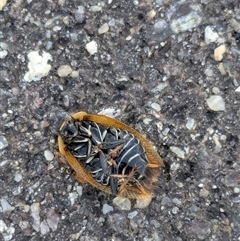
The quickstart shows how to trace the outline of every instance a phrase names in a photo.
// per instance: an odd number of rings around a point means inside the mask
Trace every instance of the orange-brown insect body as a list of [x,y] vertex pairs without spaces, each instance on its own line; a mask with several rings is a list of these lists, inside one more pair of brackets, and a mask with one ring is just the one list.
[[152,195],[153,183],[156,182],[160,173],[160,167],[164,166],[161,158],[151,144],[142,135],[132,128],[125,124],[117,120],[107,116],[96,114],[88,114],[85,112],[79,112],[66,119],[60,128],[60,133],[58,138],[59,150],[66,158],[71,167],[75,170],[77,180],[83,183],[89,183],[95,187],[107,193],[138,200],[145,199],[151,200]]

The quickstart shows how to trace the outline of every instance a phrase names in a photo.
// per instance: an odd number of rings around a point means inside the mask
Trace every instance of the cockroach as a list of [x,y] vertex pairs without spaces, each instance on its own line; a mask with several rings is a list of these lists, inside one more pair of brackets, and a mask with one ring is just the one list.
[[138,203],[142,203],[138,207],[145,207],[152,201],[153,185],[157,180],[160,174],[160,168],[164,166],[162,159],[153,146],[147,139],[134,129],[127,125],[113,118],[104,115],[96,114],[89,114],[85,112],[78,112],[67,118],[60,127],[58,142],[60,153],[64,155],[70,165],[76,173],[76,179],[82,183],[88,183],[97,188],[109,194],[124,198],[136,199]]

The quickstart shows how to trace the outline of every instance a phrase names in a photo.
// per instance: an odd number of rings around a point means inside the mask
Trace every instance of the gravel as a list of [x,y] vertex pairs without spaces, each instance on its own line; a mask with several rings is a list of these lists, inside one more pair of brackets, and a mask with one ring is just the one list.
[[[80,0],[26,1],[2,1],[0,15],[0,237],[2,241],[15,240],[88,240],[139,241],[171,240],[182,241],[190,240],[233,241],[240,240],[240,121],[240,68],[240,26],[238,1],[209,1],[205,0],[185,1],[125,1],[121,0],[85,1]],[[57,143],[58,130],[64,118],[82,109],[90,113],[101,113],[110,115],[135,128],[150,140],[163,158],[165,167],[154,189],[153,198],[149,206],[144,209],[137,209],[135,201],[117,199],[90,186],[76,182],[73,172],[59,153]]]

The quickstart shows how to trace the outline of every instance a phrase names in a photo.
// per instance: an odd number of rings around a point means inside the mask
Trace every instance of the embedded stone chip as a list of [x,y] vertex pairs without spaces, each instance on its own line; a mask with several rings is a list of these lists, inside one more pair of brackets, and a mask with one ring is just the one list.
[[68,65],[63,65],[59,67],[57,71],[58,76],[61,77],[66,77],[72,73],[72,68]]
[[98,34],[100,35],[105,33],[108,32],[109,28],[109,27],[108,23],[104,23],[98,30]]
[[39,55],[38,51],[33,51],[29,53],[28,56],[29,61],[28,66],[29,71],[26,73],[23,80],[28,82],[40,80],[40,79],[48,74],[51,68],[51,65],[48,64],[48,60],[52,60],[52,56],[48,53],[44,51],[43,51],[42,55],[43,56]]
[[8,142],[6,138],[4,136],[0,136],[0,150],[2,150],[8,146]]
[[226,51],[226,47],[224,44],[218,47],[214,50],[214,57],[216,61],[222,61],[223,57],[223,55]]
[[86,48],[88,52],[92,55],[96,53],[97,53],[97,46],[98,48],[96,41],[92,40],[92,41],[87,44],[86,43]]
[[54,157],[53,153],[49,150],[45,150],[44,153],[44,157],[45,155],[46,160],[51,161],[52,161]]
[[210,96],[206,101],[207,101],[207,104],[211,110],[218,111],[224,111],[225,109],[225,103],[222,97],[218,95],[214,95]]
[[0,3],[0,11],[2,11],[3,7],[6,5],[7,1],[8,0],[1,0]]

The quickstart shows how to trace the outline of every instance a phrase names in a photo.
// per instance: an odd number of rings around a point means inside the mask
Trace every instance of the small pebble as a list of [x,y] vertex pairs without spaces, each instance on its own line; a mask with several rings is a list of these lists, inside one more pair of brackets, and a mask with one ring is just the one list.
[[47,216],[47,220],[46,220],[48,225],[52,230],[53,232],[57,230],[58,226],[58,223],[60,219],[59,216],[55,210],[51,209],[49,209],[49,210],[46,216]]
[[172,202],[176,204],[177,205],[181,205],[181,200],[177,198],[173,198]]
[[186,127],[189,131],[190,130],[194,127],[195,121],[193,118],[188,117],[187,120]]
[[105,33],[109,31],[109,27],[108,23],[104,23],[98,30],[98,34],[100,35]]
[[83,189],[82,186],[77,186],[76,188],[77,192],[80,197],[82,196]]
[[174,207],[172,210],[173,215],[174,214],[177,214],[179,210],[179,208],[178,207]]
[[15,87],[14,87],[11,89],[13,94],[14,95],[16,96],[19,95],[19,88]]
[[22,179],[22,175],[19,173],[15,173],[15,175],[14,179],[16,182],[20,182]]
[[38,52],[39,51],[33,51],[29,53],[28,56],[29,61],[28,66],[29,71],[25,74],[24,79],[24,81],[28,81],[27,82],[40,80],[40,79],[48,74],[51,69],[51,65],[49,65],[47,61],[52,60],[52,56],[48,53],[44,51],[43,52],[41,57]]
[[[184,2],[178,1],[177,3],[172,5],[166,14],[169,21],[170,21],[170,25],[173,32],[176,33],[184,32],[193,28],[196,28],[202,21],[202,16],[201,11],[202,13],[201,5],[195,4],[193,10],[193,6],[191,6],[190,2]],[[187,11],[185,10],[188,9]]]
[[160,105],[157,103],[153,103],[152,102],[151,107],[157,111],[160,111],[161,109]]
[[172,163],[170,167],[171,171],[176,171],[179,167],[180,165],[179,164],[174,162],[175,163]]
[[213,70],[209,68],[208,67],[205,71],[205,74],[209,77],[213,76]]
[[0,5],[0,11],[2,11],[3,7],[6,5],[7,1],[8,0],[1,0]]
[[15,209],[14,208],[14,207],[11,206],[6,199],[2,198],[0,200],[2,208],[2,212],[4,213],[5,212],[9,212]]
[[212,42],[216,42],[219,37],[219,35],[215,32],[212,30],[211,26],[207,26],[205,29],[204,38],[206,44],[208,44]]
[[129,219],[133,219],[138,213],[137,211],[133,211],[133,212],[128,213],[128,217]]
[[181,158],[181,159],[185,158],[185,152],[179,148],[174,146],[173,146],[169,148],[171,149],[170,150],[177,155],[177,157]]
[[83,22],[85,18],[85,11],[83,6],[78,6],[78,9],[75,11],[74,16],[75,16],[76,22],[80,23],[84,23]]
[[152,201],[152,197],[148,198],[142,199],[137,199],[137,201],[135,205],[134,204],[134,208],[138,208],[142,209],[147,207],[150,203]]
[[47,161],[52,161],[54,157],[53,153],[49,150],[45,150],[44,153],[44,155]]
[[221,74],[224,75],[227,73],[222,62],[220,64],[219,62],[218,68]]
[[1,150],[5,149],[8,145],[8,143],[7,139],[3,136],[1,134],[0,139],[0,150]]
[[220,91],[218,87],[213,87],[212,90],[212,92],[216,95],[220,93]]
[[72,71],[71,76],[71,77],[76,78],[79,76],[79,72],[77,71]]
[[40,225],[40,231],[42,235],[46,235],[50,230],[48,225],[46,221],[47,220],[43,220]]
[[209,191],[207,190],[208,189],[202,188],[199,193],[200,198],[201,197],[204,197],[205,198],[209,196]]
[[92,41],[87,44],[86,43],[86,48],[88,52],[92,55],[96,53],[97,53],[97,47],[98,47],[96,42],[93,40]]
[[236,93],[240,93],[240,85],[235,91]]
[[149,11],[147,14],[146,13],[148,20],[149,20],[153,19],[156,15],[156,11],[154,10]]
[[172,200],[168,197],[163,197],[162,202],[161,200],[161,205],[164,206],[168,205],[172,203]]
[[0,59],[4,59],[8,54],[8,51],[7,50],[3,50],[1,51],[0,52]]
[[239,33],[240,31],[240,22],[233,18],[232,20],[231,18],[230,25],[235,31]]
[[67,195],[69,195],[69,200],[70,200],[72,207],[75,203],[75,201],[78,197],[78,196],[77,192],[71,192]]
[[63,65],[59,67],[57,71],[58,76],[61,77],[66,77],[72,73],[72,70],[70,66],[68,65]]
[[227,137],[226,135],[221,135],[220,138],[221,141],[226,141]]
[[211,110],[218,111],[224,111],[225,109],[225,103],[221,96],[217,95],[213,95],[211,96],[206,100],[207,102],[207,104]]
[[122,212],[120,213],[110,213],[108,216],[108,228],[109,228],[115,232],[119,233],[123,233],[127,230],[129,229],[129,220],[128,220],[126,215]]
[[216,61],[221,61],[223,59],[223,55],[226,51],[226,47],[224,44],[218,47],[214,50],[214,57]]
[[145,118],[144,117],[143,122],[145,125],[149,125],[151,123],[152,119],[150,118]]
[[240,188],[236,187],[234,189],[234,193],[240,193]]
[[106,214],[114,210],[113,207],[107,204],[104,204],[102,210],[103,214]]
[[98,12],[102,10],[102,7],[100,6],[94,5],[96,6],[92,6],[88,9],[93,12]]
[[38,232],[40,229],[40,214],[39,216],[40,210],[40,204],[38,203],[33,203],[31,206],[31,215],[34,221],[32,225],[33,229]]
[[116,197],[113,199],[113,204],[117,206],[119,209],[124,210],[130,210],[131,208],[131,204],[130,200],[126,198]]
[[165,128],[162,132],[162,134],[166,136],[169,132],[170,130],[170,128]]

